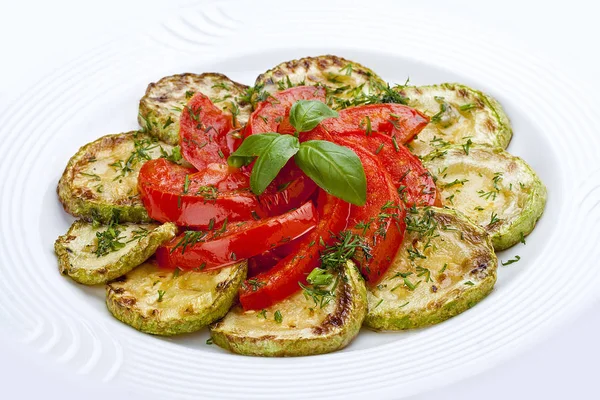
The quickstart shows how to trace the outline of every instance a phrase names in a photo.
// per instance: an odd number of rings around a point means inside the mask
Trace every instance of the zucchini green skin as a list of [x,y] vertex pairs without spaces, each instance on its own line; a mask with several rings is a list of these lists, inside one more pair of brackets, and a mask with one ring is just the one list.
[[135,148],[135,143],[147,143],[145,154],[150,158],[160,158],[162,149],[165,151],[170,150],[171,146],[153,139],[139,132],[133,131],[124,133],[103,136],[99,139],[83,146],[78,151],[69,161],[58,183],[57,193],[66,212],[74,216],[89,221],[93,220],[106,224],[118,213],[120,222],[146,223],[151,221],[139,197],[137,186],[137,178],[140,168],[147,159],[139,158],[129,171],[122,178],[118,178],[119,172],[118,168],[109,166],[114,162],[127,160]]
[[[96,232],[106,230],[106,226],[94,228],[92,223],[76,220],[65,235],[59,237],[56,241],[54,247],[57,256],[61,274],[67,275],[77,282],[86,285],[104,284],[127,273],[151,257],[159,246],[175,237],[178,231],[177,226],[169,222],[162,225],[150,224],[123,224],[119,228],[122,232],[123,240],[126,244],[123,248],[102,256],[96,256],[94,252],[97,246]],[[146,229],[147,234],[137,240],[133,237],[134,230]]]
[[[345,347],[358,334],[367,311],[367,299],[365,283],[354,264],[350,262],[343,268],[334,300],[322,309],[317,306],[300,292],[287,299],[264,310],[265,318],[255,311],[244,312],[239,306],[233,308],[225,318],[210,327],[211,335],[214,343],[225,349],[238,354],[255,356],[278,357],[314,355],[332,352]],[[283,310],[281,324],[274,320],[274,315],[277,310]],[[307,315],[317,315],[314,323]]]
[[138,123],[147,133],[171,145],[179,145],[179,123],[181,111],[195,92],[201,92],[210,98],[213,103],[227,114],[232,115],[232,110],[239,109],[239,113],[235,119],[242,125],[246,123],[253,107],[241,98],[249,87],[231,80],[221,73],[207,73],[199,74],[185,73],[165,77],[154,83],[149,84],[146,91],[139,104]]
[[[459,314],[472,307],[484,298],[491,292],[496,281],[497,259],[487,233],[454,210],[432,207],[418,208],[418,218],[431,218],[435,225],[431,235],[422,236],[417,232],[408,229],[404,241],[390,268],[377,286],[369,289],[369,309],[364,325],[374,330],[403,330],[423,327],[439,323]],[[411,259],[408,250],[414,247],[427,257]],[[397,273],[410,273],[406,277],[415,288],[409,287]],[[418,271],[417,266],[430,270],[428,274]],[[431,245],[425,250],[427,244]]]
[[[495,251],[504,250],[518,243],[533,230],[544,211],[547,198],[547,189],[535,171],[523,160],[499,148],[479,145],[471,145],[468,156],[462,146],[449,146],[427,155],[423,160],[426,167],[434,177],[444,205],[459,210],[473,221],[483,227],[491,236]],[[462,184],[453,186],[456,179],[469,179]],[[501,178],[494,185],[494,177],[499,173]],[[493,222],[493,213],[498,221]]]
[[204,272],[171,270],[160,269],[154,260],[150,260],[127,274],[106,285],[106,306],[114,317],[140,331],[156,335],[168,336],[198,331],[226,314],[236,299],[239,287],[246,277],[247,265],[246,261],[217,270]]
[[265,91],[272,93],[294,86],[305,85],[322,85],[331,90],[338,89],[328,97],[333,101],[334,108],[342,108],[338,101],[355,97],[359,94],[374,94],[387,85],[374,71],[356,62],[332,55],[323,55],[314,57],[307,57],[282,63],[270,69],[256,78],[255,87],[264,86]]
[[446,144],[464,144],[470,139],[472,143],[483,144],[503,148],[507,147],[512,137],[512,128],[508,117],[498,101],[489,95],[461,84],[455,83],[443,83],[438,85],[420,86],[405,86],[398,89],[402,95],[408,97],[408,105],[432,117],[441,112],[442,102],[448,109],[440,115],[440,119],[432,118],[431,122],[406,146],[416,155],[423,156]]

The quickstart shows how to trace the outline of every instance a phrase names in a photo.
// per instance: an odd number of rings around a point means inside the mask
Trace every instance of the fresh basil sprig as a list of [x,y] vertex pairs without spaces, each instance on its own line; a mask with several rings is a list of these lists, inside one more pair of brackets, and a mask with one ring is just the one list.
[[[248,136],[241,145],[228,159],[228,164],[237,167],[248,165],[256,159],[250,178],[250,185],[252,192],[258,195],[262,194],[292,156],[299,168],[319,186],[332,195],[356,205],[363,206],[366,201],[366,176],[361,162],[357,155],[350,149],[331,142],[320,140],[314,140],[301,143],[297,137],[290,135],[270,132]],[[290,122],[299,133],[314,129],[323,119],[339,116],[336,112],[328,108],[324,103],[317,101],[300,100],[293,105],[290,112]]]
[[319,186],[332,195],[356,205],[364,205],[366,201],[366,176],[361,162],[355,152],[346,147],[322,140],[313,140],[302,143],[298,152],[294,158],[297,166]]
[[267,187],[275,178],[279,172],[291,157],[299,151],[300,143],[296,137],[289,135],[283,135],[276,133],[265,133],[248,136],[242,144],[228,159],[228,163],[235,166],[242,165],[247,165],[252,162],[255,156],[258,156],[250,177],[250,184],[252,192],[258,195],[262,194]]
[[292,126],[299,132],[306,132],[315,128],[319,123],[325,119],[340,116],[337,112],[331,109],[326,105],[323,102],[311,100],[299,100],[294,103],[290,110],[289,120]]

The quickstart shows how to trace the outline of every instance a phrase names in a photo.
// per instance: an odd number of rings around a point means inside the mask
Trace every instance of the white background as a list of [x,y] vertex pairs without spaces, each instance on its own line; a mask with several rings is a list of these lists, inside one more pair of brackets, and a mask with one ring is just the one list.
[[[181,7],[192,5],[193,1],[121,0],[106,0],[95,2],[63,0],[11,2],[0,0],[0,113],[12,98],[31,86],[44,75],[67,64],[72,59],[99,45],[122,35],[132,35],[161,20]],[[600,293],[595,302],[586,309],[572,311],[572,319],[524,353],[475,377],[417,397],[418,400],[441,399],[533,399],[593,399],[600,398],[596,384],[600,351]],[[542,1],[512,1],[489,2],[480,1],[420,1],[425,6],[447,13],[449,18],[457,14],[470,14],[474,17],[473,34],[482,29],[526,44],[530,51],[543,54],[554,61],[557,69],[568,71],[592,93],[600,93],[600,58],[597,54],[600,26],[597,17],[600,8],[591,1],[548,2]],[[58,380],[71,389],[61,393],[47,392],[48,398],[99,398],[106,398],[103,387],[94,387],[93,392],[83,387],[90,382],[82,382],[51,365],[22,353],[21,362],[9,365],[0,361],[0,378],[4,399],[30,399],[52,380]],[[577,275],[577,265],[565,265],[565,278],[585,280],[585,276]],[[0,354],[23,351],[17,347],[10,348],[0,343]],[[132,393],[123,393],[123,397],[132,398]]]

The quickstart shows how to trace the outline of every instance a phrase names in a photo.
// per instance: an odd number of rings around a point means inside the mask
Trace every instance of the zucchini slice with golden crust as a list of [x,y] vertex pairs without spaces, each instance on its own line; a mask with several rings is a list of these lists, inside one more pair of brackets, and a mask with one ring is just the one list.
[[137,185],[137,178],[142,165],[148,160],[158,158],[166,152],[170,152],[173,147],[136,131],[105,136],[80,148],[78,152],[70,159],[58,184],[57,192],[65,211],[74,216],[90,221],[94,220],[107,224],[118,213],[120,222],[151,222],[139,196]]
[[215,105],[234,118],[241,125],[245,124],[252,110],[251,105],[242,99],[248,86],[233,81],[221,73],[207,73],[199,74],[185,73],[165,77],[154,83],[149,84],[145,94],[140,101],[138,121],[141,126],[147,133],[175,146],[179,143],[179,121],[181,112],[191,97],[197,92],[205,94]]
[[405,86],[398,89],[401,94],[408,98],[407,105],[416,109],[431,117],[431,122],[406,146],[415,154],[421,156],[446,145],[473,143],[484,144],[504,148],[508,146],[512,136],[512,130],[509,119],[500,104],[492,97],[467,86],[455,83],[444,83],[439,85],[421,86]]
[[125,274],[151,257],[159,246],[175,237],[178,231],[177,226],[171,223],[160,224],[137,224],[103,225],[96,228],[93,223],[82,221],[76,221],[65,235],[59,237],[56,241],[54,247],[58,258],[60,272],[70,277],[77,282],[88,285],[103,284]]
[[482,227],[491,235],[492,243],[497,251],[509,248],[520,241],[533,230],[544,210],[547,196],[546,188],[532,168],[523,160],[499,148],[477,145],[468,146],[451,146],[437,151],[424,158],[424,164],[434,177],[444,205],[458,210]]
[[406,218],[407,226],[406,237],[390,268],[376,287],[369,289],[368,296],[369,311],[364,323],[368,327],[378,330],[401,330],[433,325],[448,319],[468,309],[486,297],[492,289],[496,281],[497,259],[487,233],[454,210],[431,207],[410,209]]
[[378,93],[383,87],[387,87],[386,83],[372,70],[356,62],[332,55],[324,55],[313,57],[307,57],[282,63],[258,76],[254,86],[262,88],[270,94],[293,86],[308,85],[321,85],[328,88],[328,97],[332,102],[333,108],[344,108],[345,100],[352,99],[365,95],[372,95]]
[[155,335],[173,335],[197,331],[225,315],[237,297],[238,290],[247,273],[247,263],[244,261],[231,266],[216,270],[204,272],[160,269],[153,259],[134,269],[106,286],[106,302],[108,309],[116,318],[138,330]]
[[222,320],[211,326],[211,335],[213,342],[223,348],[239,354],[261,356],[301,356],[327,353],[344,348],[358,333],[367,310],[365,282],[352,262],[347,262],[340,272],[337,281],[328,288],[334,295],[329,302],[324,302],[317,305],[315,300],[307,296],[301,291],[282,301],[264,310],[244,312],[239,306],[234,307]]

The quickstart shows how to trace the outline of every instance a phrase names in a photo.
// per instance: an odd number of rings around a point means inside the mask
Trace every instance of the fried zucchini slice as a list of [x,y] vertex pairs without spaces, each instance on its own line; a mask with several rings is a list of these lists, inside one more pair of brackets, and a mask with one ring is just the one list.
[[261,87],[270,94],[295,86],[304,85],[322,85],[329,89],[328,94],[334,108],[343,108],[347,105],[345,100],[352,99],[366,95],[378,94],[382,87],[387,87],[386,83],[372,70],[356,62],[332,55],[313,56],[284,62],[258,76],[254,87]]
[[406,236],[390,268],[376,287],[369,289],[368,296],[369,310],[364,325],[377,330],[401,330],[421,327],[436,324],[455,316],[473,306],[489,294],[496,282],[497,259],[487,233],[454,210],[431,207],[410,209],[406,219],[407,225]]
[[544,210],[547,196],[546,188],[537,175],[525,161],[499,148],[478,145],[452,146],[437,151],[424,158],[424,164],[433,176],[445,206],[457,209],[487,231],[491,236],[494,247],[497,251],[509,248],[520,241],[533,230]]
[[125,274],[151,257],[162,243],[170,240],[176,236],[178,230],[175,224],[169,223],[161,224],[136,224],[104,225],[97,227],[92,223],[80,220],[73,223],[68,232],[56,240],[54,247],[58,258],[60,272],[70,277],[77,282],[88,285],[103,284]]
[[438,148],[451,144],[477,143],[506,148],[512,138],[512,130],[509,119],[499,103],[490,96],[461,84],[451,83],[444,83],[439,85],[421,86],[405,86],[398,89],[400,93],[408,98],[407,105],[416,109],[431,117],[431,122],[407,146],[416,155],[423,156]]
[[129,132],[105,136],[80,148],[78,152],[70,159],[58,184],[57,192],[65,211],[74,216],[90,221],[95,220],[108,225],[114,214],[118,214],[121,222],[151,222],[139,196],[137,185],[137,178],[141,167],[146,160],[158,158],[172,150],[171,146],[139,132]]
[[154,260],[150,260],[106,286],[106,302],[108,309],[116,318],[138,330],[151,334],[167,336],[197,331],[225,315],[236,299],[239,287],[247,275],[247,265],[245,261],[221,269],[204,272],[160,269]]
[[367,310],[366,288],[363,280],[353,263],[348,262],[340,272],[337,281],[337,287],[333,282],[329,288],[335,296],[322,306],[301,291],[266,309],[259,311],[243,311],[239,305],[235,307],[220,321],[210,327],[213,342],[223,348],[238,354],[261,356],[300,356],[327,353],[343,348],[358,334]]
[[145,93],[140,101],[139,108],[138,122],[145,131],[165,142],[174,145],[179,144],[179,123],[181,111],[186,105],[188,101],[196,92],[200,92],[209,97],[212,102],[242,125],[246,123],[252,110],[251,104],[243,100],[243,96],[247,90],[247,86],[233,81],[221,73],[207,73],[199,74],[185,73],[165,77],[154,83],[149,84]]

